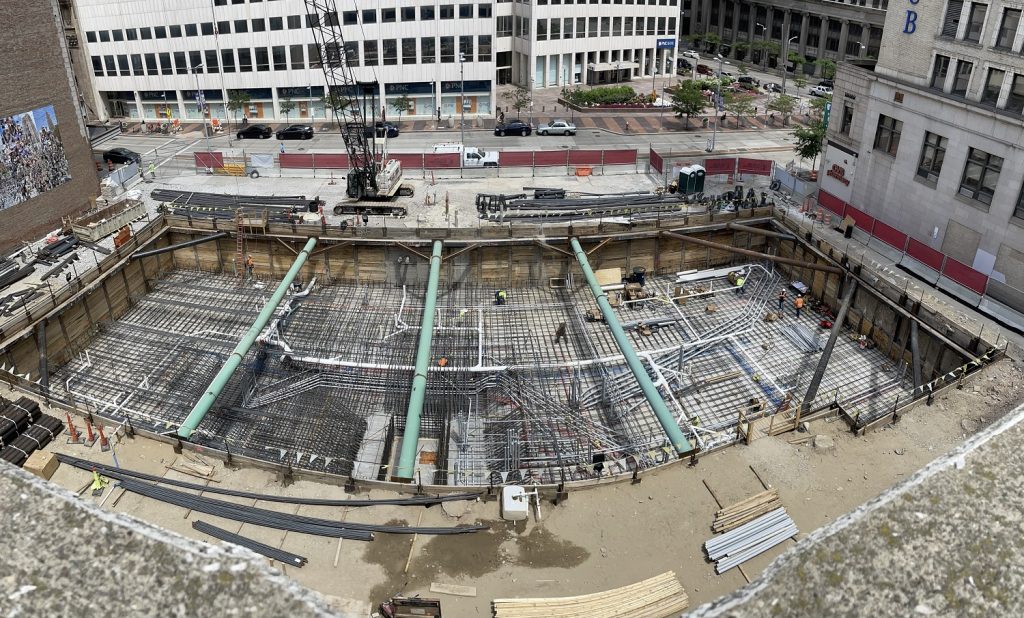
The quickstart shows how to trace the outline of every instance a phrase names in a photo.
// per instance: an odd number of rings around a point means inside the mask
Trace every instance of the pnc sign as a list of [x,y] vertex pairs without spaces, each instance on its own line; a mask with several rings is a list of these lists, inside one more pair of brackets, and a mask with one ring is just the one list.
[[[903,33],[912,34],[916,31],[916,23],[918,15],[916,10],[907,7],[905,17],[905,21],[903,29]],[[916,6],[920,0],[907,0],[911,6]]]

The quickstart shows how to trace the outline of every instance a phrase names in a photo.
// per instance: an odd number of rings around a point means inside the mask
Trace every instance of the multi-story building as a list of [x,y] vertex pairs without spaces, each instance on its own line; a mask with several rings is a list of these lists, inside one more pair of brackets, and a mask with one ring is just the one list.
[[[815,64],[815,60],[824,59],[840,62],[850,58],[874,58],[878,56],[888,0],[779,0],[761,3],[744,0],[684,0],[683,9],[688,27],[682,34],[699,35],[714,34],[719,42],[709,46],[735,60],[765,65],[772,69],[778,65],[783,48],[806,58],[800,69],[808,74],[820,73],[820,66]],[[776,53],[765,53],[763,43],[774,43]]]
[[[392,106],[396,100],[408,101],[404,117],[452,116],[462,109],[461,97],[464,90],[468,115],[493,115],[502,103],[496,99],[496,85],[511,82],[529,88],[618,81],[672,71],[677,37],[678,0],[550,0],[517,1],[477,0],[448,3],[436,0],[358,2],[338,0],[336,18],[347,44],[345,55],[359,82],[377,82],[376,101],[390,120],[399,114]],[[244,114],[253,119],[286,120],[280,103],[288,98],[295,106],[287,119],[307,121],[325,117],[325,82],[303,0],[179,0],[173,3],[156,3],[140,0],[75,0],[78,32],[91,68],[93,97],[108,116],[136,119],[177,118],[199,120],[201,112],[194,102],[200,90],[214,117],[233,117],[226,104],[231,90],[245,90],[250,102]]]
[[995,301],[1024,313],[1024,114],[1024,42],[1023,5],[1016,1],[935,0],[890,7],[880,57],[873,69],[845,64],[838,71],[821,177],[820,199],[826,203],[845,202],[869,226],[885,231],[896,246],[905,241],[912,254],[902,260],[960,297],[993,308]]

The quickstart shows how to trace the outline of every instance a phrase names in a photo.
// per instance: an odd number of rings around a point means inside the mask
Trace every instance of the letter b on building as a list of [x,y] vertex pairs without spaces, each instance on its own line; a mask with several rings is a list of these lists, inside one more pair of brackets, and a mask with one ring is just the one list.
[[906,15],[906,19],[904,27],[902,32],[909,34],[916,32],[916,21],[918,16],[915,10],[907,10]]

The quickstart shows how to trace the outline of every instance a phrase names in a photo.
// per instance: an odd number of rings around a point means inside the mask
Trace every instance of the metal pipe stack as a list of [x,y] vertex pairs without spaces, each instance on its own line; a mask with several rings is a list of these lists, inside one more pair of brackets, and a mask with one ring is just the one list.
[[795,523],[786,512],[784,508],[778,508],[750,522],[705,542],[704,547],[710,560],[716,561],[716,573],[721,574],[733,568],[796,535],[798,531]]

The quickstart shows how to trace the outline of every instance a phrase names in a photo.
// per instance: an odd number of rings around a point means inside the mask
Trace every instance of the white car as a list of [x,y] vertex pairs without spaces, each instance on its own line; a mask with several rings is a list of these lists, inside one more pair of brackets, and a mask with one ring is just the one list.
[[687,57],[693,58],[693,59],[697,60],[701,59],[697,51],[692,50],[682,51],[682,56]]
[[834,93],[832,89],[821,85],[812,87],[809,91],[809,94],[813,96],[822,97],[830,96]]

